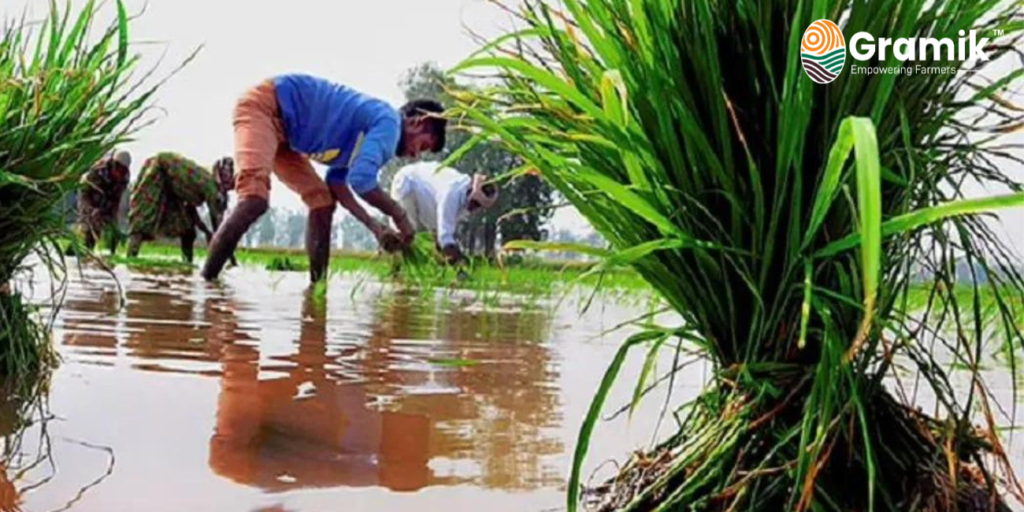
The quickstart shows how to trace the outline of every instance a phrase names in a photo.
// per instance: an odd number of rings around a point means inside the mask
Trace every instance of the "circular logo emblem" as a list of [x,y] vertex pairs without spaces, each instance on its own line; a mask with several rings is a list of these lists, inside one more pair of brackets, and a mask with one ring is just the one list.
[[842,33],[837,25],[830,20],[822,19],[811,24],[804,33],[801,42],[801,60],[806,74],[816,83],[825,84],[832,82],[837,78],[844,67],[846,55],[846,44]]

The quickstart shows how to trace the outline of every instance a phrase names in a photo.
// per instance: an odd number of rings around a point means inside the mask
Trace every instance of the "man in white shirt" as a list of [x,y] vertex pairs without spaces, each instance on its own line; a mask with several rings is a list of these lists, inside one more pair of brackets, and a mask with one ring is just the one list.
[[431,232],[435,237],[435,242],[450,264],[457,264],[463,259],[456,238],[458,222],[467,216],[491,207],[498,201],[498,190],[495,184],[487,182],[487,176],[480,174],[469,177],[450,167],[440,167],[439,162],[420,162],[400,168],[393,181],[391,194],[407,213],[410,221],[417,232]]

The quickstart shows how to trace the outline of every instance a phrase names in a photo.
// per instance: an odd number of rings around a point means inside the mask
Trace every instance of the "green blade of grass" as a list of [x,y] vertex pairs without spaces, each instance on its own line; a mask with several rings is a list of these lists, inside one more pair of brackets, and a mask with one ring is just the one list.
[[[990,213],[1009,208],[1018,208],[1024,206],[1024,193],[1012,193],[998,196],[947,202],[943,204],[910,212],[886,221],[881,226],[881,237],[888,237],[908,233],[925,226],[948,219],[968,215],[975,215],[985,213]],[[861,234],[852,234],[828,245],[815,253],[815,257],[826,258],[851,249],[862,243]]]
[[606,370],[589,408],[587,415],[579,431],[568,487],[567,508],[569,512],[575,512],[578,506],[582,469],[590,444],[590,440],[597,423],[600,419],[602,409],[610,391],[617,379],[620,370],[630,350],[635,346],[652,341],[664,336],[663,331],[645,331],[630,336],[621,346]]

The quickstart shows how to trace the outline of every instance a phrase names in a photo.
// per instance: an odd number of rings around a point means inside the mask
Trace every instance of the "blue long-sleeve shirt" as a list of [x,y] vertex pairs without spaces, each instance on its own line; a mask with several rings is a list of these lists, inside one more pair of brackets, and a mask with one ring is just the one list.
[[378,186],[378,174],[381,167],[395,155],[401,134],[401,114],[384,101],[365,95],[345,86],[308,75],[293,74],[276,77],[274,82],[284,128],[290,148],[330,167],[327,180],[331,185],[344,180],[357,194],[365,194]]

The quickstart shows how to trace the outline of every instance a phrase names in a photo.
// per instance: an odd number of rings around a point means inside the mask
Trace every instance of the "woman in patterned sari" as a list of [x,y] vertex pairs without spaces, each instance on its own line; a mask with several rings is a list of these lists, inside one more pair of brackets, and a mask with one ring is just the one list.
[[85,248],[91,251],[99,241],[107,239],[111,254],[115,253],[120,237],[117,218],[123,195],[128,185],[130,177],[131,155],[123,150],[102,160],[94,166],[80,180],[81,188],[78,195],[78,220],[80,224]]
[[229,191],[234,188],[234,163],[230,157],[220,159],[214,165],[212,174],[196,163],[175,153],[163,152],[152,157],[146,161],[131,195],[129,215],[130,242],[128,256],[137,257],[143,241],[153,241],[156,237],[179,238],[183,257],[187,263],[192,263],[197,229],[203,232],[209,241],[212,237],[212,232],[200,218],[197,209],[201,204],[206,204],[210,217],[212,230],[216,229],[227,207]]

